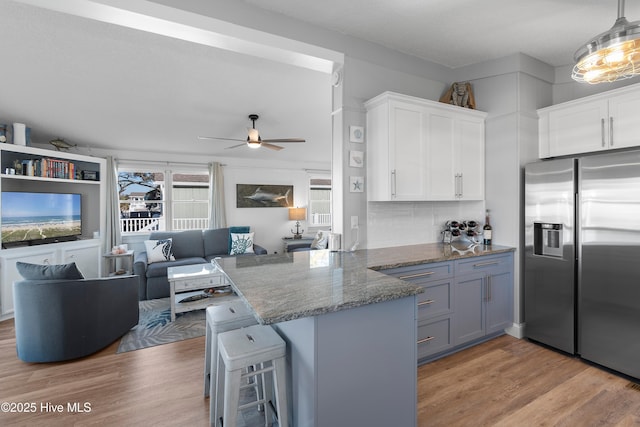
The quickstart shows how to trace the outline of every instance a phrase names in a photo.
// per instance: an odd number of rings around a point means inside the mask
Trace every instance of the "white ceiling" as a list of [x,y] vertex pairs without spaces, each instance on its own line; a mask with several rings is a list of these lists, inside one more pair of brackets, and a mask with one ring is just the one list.
[[[215,158],[234,157],[330,164],[331,112],[330,75],[88,19],[56,12],[6,0],[0,0],[0,82],[0,122],[26,122],[32,129],[33,140],[43,143],[59,136],[80,146],[165,153],[192,153]],[[453,68],[504,57],[519,51],[556,67],[570,64],[574,53],[581,43],[612,26],[617,14],[616,0],[457,0],[243,0],[247,4],[376,43]],[[224,150],[235,142],[199,141],[197,135],[245,138],[249,113],[261,114],[257,126],[263,138],[301,137],[308,139],[306,144],[290,144],[280,152],[242,148]],[[626,2],[626,15],[630,21],[640,18],[640,0]]]
[[[453,68],[482,62],[521,52],[556,67],[571,64],[576,50],[594,36],[611,28],[617,17],[617,0],[398,0],[243,0],[247,3],[317,25],[360,38]],[[640,0],[626,1],[625,14],[629,21],[640,20]]]
[[[174,154],[196,154],[204,156],[284,161],[305,161],[330,164],[331,112],[331,75],[188,42],[22,4],[0,0],[0,38],[2,47],[0,73],[0,123],[24,122],[31,127],[33,140],[42,144],[59,137],[78,146]],[[255,150],[244,147],[226,150],[239,142],[198,140],[198,135],[244,139],[251,124],[247,116],[252,113],[261,115],[256,125],[264,139],[285,138],[306,138],[306,144],[287,144],[283,151]]]

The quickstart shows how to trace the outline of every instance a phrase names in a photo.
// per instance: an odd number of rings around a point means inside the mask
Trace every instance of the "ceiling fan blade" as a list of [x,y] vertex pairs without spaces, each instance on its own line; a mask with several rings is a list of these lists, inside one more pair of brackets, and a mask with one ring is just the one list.
[[229,147],[224,148],[226,149],[231,149],[243,146],[246,146],[247,145],[245,141],[244,143],[236,145]]
[[285,147],[282,147],[268,143],[263,140],[261,146],[266,148],[278,151],[283,149]]
[[283,138],[281,139],[264,139],[261,141],[265,142],[269,142],[288,143],[302,143],[307,141],[305,139],[297,138]]
[[246,140],[245,139],[225,138],[217,137],[203,136],[199,136],[196,138],[203,140],[215,140],[234,141],[239,141],[246,142]]

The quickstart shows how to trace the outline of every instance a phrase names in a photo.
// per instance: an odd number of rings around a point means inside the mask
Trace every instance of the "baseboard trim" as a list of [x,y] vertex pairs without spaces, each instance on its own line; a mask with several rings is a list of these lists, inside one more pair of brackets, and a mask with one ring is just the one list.
[[514,323],[509,327],[504,330],[507,334],[516,338],[520,339],[524,338],[525,334],[525,324],[523,323]]

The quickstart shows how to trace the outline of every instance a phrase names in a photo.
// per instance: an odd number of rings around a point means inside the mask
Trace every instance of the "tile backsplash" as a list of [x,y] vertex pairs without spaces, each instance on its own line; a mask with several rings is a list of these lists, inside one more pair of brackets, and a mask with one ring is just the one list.
[[450,202],[369,202],[367,217],[367,248],[388,247],[413,244],[438,242],[442,240],[441,232],[447,220],[475,220],[484,224],[484,201],[452,201]]

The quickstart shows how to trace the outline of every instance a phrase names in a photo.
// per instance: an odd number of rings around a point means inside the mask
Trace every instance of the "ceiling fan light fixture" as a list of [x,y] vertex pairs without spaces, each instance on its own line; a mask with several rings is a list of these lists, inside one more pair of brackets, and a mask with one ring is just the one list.
[[254,149],[260,148],[260,147],[262,144],[262,142],[258,140],[254,140],[248,139],[247,142],[248,147]]
[[624,0],[618,0],[618,17],[613,27],[609,30],[595,37],[575,52],[574,58],[576,63],[572,72],[572,78],[577,81],[592,84],[617,81],[635,76],[640,74],[640,21],[629,23],[624,16]]
[[249,130],[248,128],[248,139],[251,141],[260,141],[260,138],[258,130],[254,128],[250,128]]

